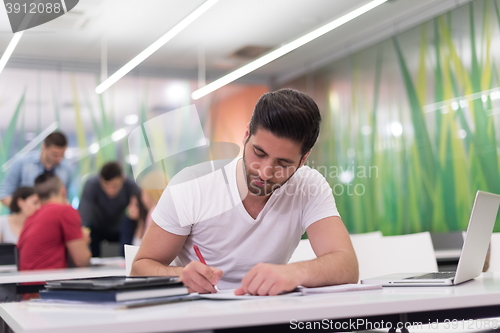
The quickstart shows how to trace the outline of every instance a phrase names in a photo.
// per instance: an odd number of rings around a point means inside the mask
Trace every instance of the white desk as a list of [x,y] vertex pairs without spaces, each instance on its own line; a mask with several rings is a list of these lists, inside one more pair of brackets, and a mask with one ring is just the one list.
[[100,277],[118,275],[125,275],[125,268],[118,266],[98,266],[96,267],[75,268],[63,269],[42,270],[24,271],[20,271],[4,273],[0,273],[0,302],[12,301],[17,299],[17,283],[36,282],[43,282],[53,280],[80,278]]
[[[100,310],[68,308],[42,308],[30,306],[24,303],[10,303],[0,304],[0,316],[8,326],[16,332],[36,333],[123,332],[177,332],[283,324],[290,328],[290,321],[320,321],[324,319],[344,320],[371,317],[392,315],[392,319],[398,320],[400,314],[406,314],[408,322],[420,317],[429,319],[419,320],[424,323],[435,318],[447,319],[460,318],[464,319],[485,317],[492,317],[500,312],[500,274],[487,273],[480,278],[455,287],[398,287],[375,290],[344,293],[234,301],[217,301],[205,300],[170,304],[127,310]],[[265,331],[261,326],[254,331]]]
[[125,268],[117,266],[98,266],[94,267],[73,268],[63,269],[39,270],[9,272],[0,274],[0,284],[32,282],[56,280],[62,279],[83,278],[97,277],[117,275],[125,275]]

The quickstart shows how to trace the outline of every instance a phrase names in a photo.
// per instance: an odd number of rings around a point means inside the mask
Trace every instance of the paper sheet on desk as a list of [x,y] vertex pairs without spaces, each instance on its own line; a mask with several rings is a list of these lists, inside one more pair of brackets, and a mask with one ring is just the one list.
[[329,286],[325,287],[309,288],[299,286],[296,291],[275,296],[266,296],[244,295],[238,296],[234,294],[234,289],[228,290],[222,290],[217,293],[211,294],[200,294],[200,298],[213,299],[228,300],[232,300],[257,299],[265,297],[275,297],[298,296],[313,294],[333,293],[368,290],[379,289],[383,287],[380,285],[373,285],[351,284],[343,284],[341,285]]
[[354,284],[342,284],[340,285],[328,286],[324,287],[308,288],[300,286],[298,288],[303,295],[311,294],[332,293],[344,292],[357,291],[369,290],[378,289],[382,289],[382,285],[376,285]]
[[231,289],[229,290],[222,290],[216,293],[208,294],[199,294],[200,298],[208,299],[221,300],[237,300],[254,299],[258,299],[274,297],[299,296],[303,294],[300,292],[295,292],[283,294],[275,296],[267,296],[245,295],[234,295],[234,290],[236,289]]

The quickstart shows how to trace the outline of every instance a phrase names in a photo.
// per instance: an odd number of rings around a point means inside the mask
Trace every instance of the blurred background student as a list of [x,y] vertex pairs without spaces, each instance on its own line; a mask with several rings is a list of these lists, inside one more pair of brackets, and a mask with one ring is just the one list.
[[123,225],[122,230],[122,244],[140,245],[142,239],[147,229],[152,221],[151,215],[159,200],[163,192],[163,188],[159,188],[160,184],[168,184],[167,177],[162,172],[156,171],[152,171],[139,181],[139,185],[141,189],[141,195],[139,198],[135,197],[131,201],[129,206],[128,206],[129,218]]
[[[81,216],[83,225],[91,229],[90,235],[91,239],[91,251],[93,257],[100,257],[101,253],[101,243],[104,239],[110,242],[119,242],[122,223],[126,216],[126,208],[128,207],[132,197],[140,197],[140,190],[133,180],[125,177],[120,164],[116,162],[108,162],[102,167],[99,175],[89,178],[85,184],[78,209]],[[123,256],[123,246],[120,250]]]
[[68,258],[75,266],[80,267],[88,266],[90,261],[90,252],[88,246],[90,242],[88,231],[82,228],[80,216],[76,210],[66,203],[66,190],[61,180],[55,174],[45,173],[36,178],[34,188],[41,201],[42,207],[27,219],[18,241],[19,257],[19,270],[68,268]]
[[0,216],[0,243],[10,243],[17,244],[19,236],[27,218],[37,211],[41,206],[39,198],[32,187],[20,187],[12,194],[9,208],[10,208],[11,215]]
[[3,181],[0,185],[0,200],[5,206],[9,207],[13,192],[18,188],[24,186],[33,186],[35,178],[41,174],[46,173],[54,174],[59,177],[67,189],[69,188],[71,179],[72,171],[69,165],[65,162],[64,157],[68,142],[66,136],[61,132],[56,131],[48,135],[44,140],[41,151],[33,151],[20,158],[16,159],[8,169]]

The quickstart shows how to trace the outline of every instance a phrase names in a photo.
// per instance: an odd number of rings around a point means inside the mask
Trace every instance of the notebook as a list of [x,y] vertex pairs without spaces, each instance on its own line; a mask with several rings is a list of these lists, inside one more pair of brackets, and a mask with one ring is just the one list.
[[46,284],[46,288],[50,290],[58,289],[75,290],[116,290],[131,289],[155,287],[176,286],[183,286],[182,282],[178,281],[178,277],[161,276],[143,277],[108,276],[110,277],[83,278],[79,279],[60,280],[48,281]]
[[136,290],[129,289],[127,290],[91,290],[44,290],[40,292],[40,298],[43,299],[75,301],[92,302],[118,302],[136,300],[162,297],[186,295],[189,293],[187,287],[179,286],[180,287],[156,288],[143,288]]
[[104,277],[51,281],[46,283],[47,290],[40,292],[40,298],[48,300],[82,301],[85,302],[118,302],[171,296],[188,295],[188,289],[179,281],[177,277],[135,277],[113,276],[111,277]]
[[360,282],[363,284],[378,284],[384,286],[445,286],[456,285],[470,280],[480,275],[487,252],[500,204],[500,195],[486,192],[478,191],[476,195],[459,261],[456,272],[410,273],[406,273],[392,274],[380,277],[365,279]]

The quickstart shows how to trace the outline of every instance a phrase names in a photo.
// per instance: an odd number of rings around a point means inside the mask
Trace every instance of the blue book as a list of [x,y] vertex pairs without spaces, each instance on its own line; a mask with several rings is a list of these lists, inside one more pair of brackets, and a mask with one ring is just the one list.
[[118,302],[143,299],[156,298],[170,296],[188,295],[188,291],[187,287],[181,286],[176,287],[158,288],[152,288],[133,290],[99,290],[101,291],[93,290],[59,290],[55,289],[51,290],[45,290],[40,292],[40,298],[43,299],[75,301],[94,302]]

